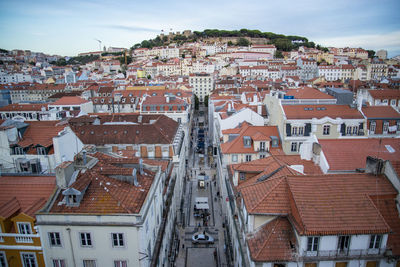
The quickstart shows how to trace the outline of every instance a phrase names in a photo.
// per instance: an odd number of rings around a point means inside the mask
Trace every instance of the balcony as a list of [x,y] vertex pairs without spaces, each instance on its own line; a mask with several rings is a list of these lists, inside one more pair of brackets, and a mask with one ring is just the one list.
[[11,238],[15,239],[15,243],[21,244],[34,243],[33,238],[39,238],[39,234],[26,234],[8,233],[0,233],[0,242],[13,242],[9,240]]
[[327,260],[343,260],[360,259],[364,259],[381,258],[385,256],[386,248],[381,248],[377,249],[356,249],[334,250],[329,250],[307,251],[303,251],[302,256],[299,257],[304,261]]

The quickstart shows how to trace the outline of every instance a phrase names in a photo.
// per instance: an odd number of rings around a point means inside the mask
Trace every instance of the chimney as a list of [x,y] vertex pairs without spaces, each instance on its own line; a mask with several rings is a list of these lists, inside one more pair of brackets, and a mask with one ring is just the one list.
[[56,183],[59,188],[66,188],[69,184],[72,176],[74,172],[74,166],[73,162],[64,162],[56,167],[55,172],[56,170]]
[[262,105],[257,105],[257,113],[260,115],[262,115]]
[[168,100],[170,100],[168,94],[166,97],[166,103],[167,103],[171,102]]
[[228,111],[231,111],[232,107],[231,109],[231,103],[228,103]]
[[140,175],[143,175],[143,160],[141,157],[139,160],[139,169]]
[[137,178],[137,170],[135,167],[132,172],[133,180],[133,181],[134,186],[139,186],[139,184]]
[[83,161],[83,165],[86,165],[87,161],[86,150],[84,150],[82,151]]

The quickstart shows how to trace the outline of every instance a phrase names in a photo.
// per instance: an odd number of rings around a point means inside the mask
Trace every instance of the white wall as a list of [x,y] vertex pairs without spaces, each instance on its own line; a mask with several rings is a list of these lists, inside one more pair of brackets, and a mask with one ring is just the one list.
[[218,120],[219,120],[220,130],[220,135],[222,138],[222,130],[235,128],[241,123],[245,121],[255,126],[263,126],[264,124],[264,118],[252,110],[247,108],[242,110],[223,120],[221,120],[220,116],[217,116]]
[[65,127],[63,131],[60,132],[58,136],[54,137],[53,136],[54,155],[56,167],[59,164],[64,161],[73,161],[75,155],[81,151],[83,147],[83,143],[81,141],[69,127]]

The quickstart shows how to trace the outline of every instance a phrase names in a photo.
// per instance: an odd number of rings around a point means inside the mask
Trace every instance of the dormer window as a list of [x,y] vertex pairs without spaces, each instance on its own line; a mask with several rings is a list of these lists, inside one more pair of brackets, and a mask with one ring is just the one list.
[[62,193],[65,197],[65,202],[66,206],[74,207],[75,206],[79,206],[82,196],[82,194],[80,191],[73,188],[69,188],[62,192]]
[[249,136],[245,136],[243,137],[244,147],[251,147],[251,138]]
[[46,148],[44,147],[39,146],[35,149],[37,150],[37,154],[40,155],[46,155],[47,153]]

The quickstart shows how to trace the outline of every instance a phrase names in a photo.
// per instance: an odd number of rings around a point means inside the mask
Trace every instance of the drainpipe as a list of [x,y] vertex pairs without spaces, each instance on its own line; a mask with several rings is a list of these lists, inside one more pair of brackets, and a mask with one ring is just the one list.
[[67,232],[68,232],[70,244],[72,256],[73,264],[73,266],[76,266],[75,258],[74,253],[72,241],[71,236],[71,230],[68,226],[68,228],[66,228]]

